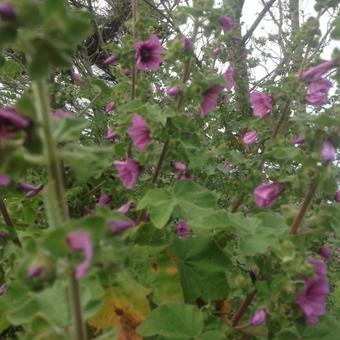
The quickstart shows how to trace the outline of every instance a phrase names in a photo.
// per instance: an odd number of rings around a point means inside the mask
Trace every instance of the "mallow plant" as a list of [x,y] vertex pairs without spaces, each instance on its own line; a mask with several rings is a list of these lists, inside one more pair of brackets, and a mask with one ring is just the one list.
[[[269,1],[255,23],[245,35],[241,34],[243,1],[230,1],[220,4],[211,0],[176,1],[166,12],[158,1],[124,0],[130,12],[117,40],[106,40],[99,16],[93,9],[94,1],[7,0],[0,3],[0,86],[3,97],[0,101],[0,253],[0,331],[14,339],[214,339],[335,339],[339,336],[340,287],[338,239],[340,214],[339,168],[340,118],[338,95],[340,54],[335,48],[328,60],[321,57],[324,47],[319,23],[325,13],[339,13],[339,1],[315,1],[316,14],[291,32],[269,38],[283,45],[285,54],[274,78],[272,72],[259,82],[250,76],[262,62],[254,55],[256,40],[248,42],[264,15],[275,16],[271,9],[275,1]],[[104,79],[84,49],[92,39],[97,39],[96,54],[110,79]],[[333,40],[339,39],[339,18],[331,18],[329,33]]]

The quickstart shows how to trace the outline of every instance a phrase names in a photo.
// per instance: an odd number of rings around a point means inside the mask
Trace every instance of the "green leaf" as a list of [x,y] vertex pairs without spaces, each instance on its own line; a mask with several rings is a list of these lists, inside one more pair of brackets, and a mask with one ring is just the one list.
[[189,302],[194,302],[199,298],[210,300],[217,300],[226,297],[228,293],[228,284],[226,278],[226,271],[229,264],[229,260],[214,240],[207,238],[194,238],[190,239],[182,240],[179,239],[174,242],[171,249],[178,260],[178,267],[180,274],[182,286],[185,298]]
[[184,339],[191,339],[194,337],[198,336],[202,333],[204,324],[203,321],[203,315],[196,306],[180,304],[167,304],[159,307],[152,311],[148,318],[138,327],[137,332],[144,337],[160,335],[168,339]]
[[88,122],[83,119],[78,118],[74,118],[66,117],[64,118],[59,120],[53,121],[54,129],[54,136],[56,140],[60,143],[63,142],[67,142],[75,140],[79,138],[82,130],[86,128],[89,124]]
[[340,329],[340,325],[338,321],[331,317],[327,316],[323,318],[322,317],[320,324],[316,326],[307,326],[304,330],[302,334],[302,335],[304,339],[313,340],[337,340],[339,339]]
[[35,299],[31,298],[30,298],[22,304],[16,305],[14,305],[18,307],[9,312],[7,315],[7,319],[14,325],[22,325],[31,321],[34,316],[39,310],[39,305]]
[[[158,228],[162,228],[166,225],[175,209],[178,211],[182,218],[189,220],[187,221],[193,220],[193,228],[196,224],[199,228],[203,226],[207,230],[223,226],[223,220],[227,218],[227,215],[220,210],[217,205],[217,198],[214,193],[205,189],[191,181],[182,180],[184,181],[178,181],[173,188],[165,189],[155,189],[149,190],[139,203],[137,207],[139,209],[148,209],[152,223]],[[213,222],[215,221],[217,225],[206,223],[207,219],[209,215],[214,217]],[[204,220],[199,220],[201,216]]]
[[280,249],[280,236],[288,230],[284,219],[281,215],[269,212],[267,213],[261,213],[256,215],[256,218],[245,218],[245,222],[240,224],[240,250],[244,256],[252,256],[265,253],[270,249]]

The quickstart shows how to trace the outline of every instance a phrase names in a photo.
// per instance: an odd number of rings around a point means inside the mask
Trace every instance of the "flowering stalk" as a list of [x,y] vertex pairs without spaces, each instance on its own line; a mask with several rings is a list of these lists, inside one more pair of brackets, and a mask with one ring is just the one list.
[[[132,18],[133,34],[133,38],[135,42],[137,38],[137,31],[136,27],[137,17],[137,1],[139,0],[131,0],[132,12]],[[131,99],[132,101],[135,97],[135,92],[137,73],[136,64],[134,63],[132,67],[132,72],[131,91]]]
[[282,111],[282,113],[279,119],[279,120],[276,125],[273,132],[272,137],[274,139],[276,138],[283,124],[285,119],[286,119],[287,114],[289,111],[289,101],[287,101]]
[[291,226],[290,230],[290,234],[295,235],[297,234],[297,231],[300,224],[301,223],[314,196],[317,188],[317,185],[316,181],[312,181],[310,184],[306,194],[303,202]]
[[[63,178],[59,160],[57,154],[56,142],[53,137],[53,131],[50,117],[51,117],[48,101],[47,84],[44,78],[41,80],[37,80],[32,83],[33,94],[37,113],[37,117],[41,127],[41,137],[44,148],[44,154],[48,172],[48,189],[45,198],[45,207],[50,226],[55,227],[59,226],[68,219],[68,213],[65,200]],[[84,322],[83,321],[80,300],[79,288],[72,268],[69,275],[69,290],[73,314],[76,326],[76,336],[77,340],[87,340]]]
[[21,243],[19,239],[13,223],[8,211],[5,203],[3,199],[1,197],[0,200],[0,210],[4,220],[5,224],[8,229],[9,232],[12,237],[13,242],[20,247],[22,247]]
[[[167,151],[168,149],[169,144],[169,140],[167,140],[164,144],[161,152],[159,160],[157,165],[152,179],[152,183],[156,183],[157,180]],[[184,85],[187,81],[189,77],[190,73],[190,67],[192,58],[190,54],[184,64],[184,66],[182,76],[182,82]],[[180,92],[177,103],[177,112],[179,112],[180,111],[183,104],[183,97],[182,92]],[[198,31],[199,26],[198,24],[198,20],[197,20],[194,25],[193,36],[192,41],[195,42]]]

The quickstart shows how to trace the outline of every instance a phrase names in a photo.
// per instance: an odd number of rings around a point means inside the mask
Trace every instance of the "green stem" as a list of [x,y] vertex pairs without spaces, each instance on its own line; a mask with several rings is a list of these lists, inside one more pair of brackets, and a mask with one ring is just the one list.
[[[51,116],[48,98],[49,98],[47,89],[48,85],[45,79],[33,81],[32,86],[38,120],[41,128],[41,138],[44,148],[44,155],[48,172],[48,183],[45,198],[46,213],[51,227],[59,227],[68,220],[68,213],[65,199],[63,178],[59,159],[58,159],[56,143],[53,137],[53,132],[51,120]],[[76,340],[87,340],[84,322],[82,316],[79,290],[78,283],[74,276],[74,271],[72,267],[69,277],[69,283],[70,299],[72,306],[72,310],[75,323]]]

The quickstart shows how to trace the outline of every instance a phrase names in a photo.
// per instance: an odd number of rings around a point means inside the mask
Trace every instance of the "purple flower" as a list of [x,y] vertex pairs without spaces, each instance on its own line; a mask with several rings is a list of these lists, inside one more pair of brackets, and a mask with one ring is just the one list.
[[27,130],[30,124],[28,119],[18,113],[15,108],[2,108],[0,111],[0,142],[7,139],[14,138],[20,130]]
[[140,168],[139,163],[129,158],[128,158],[124,161],[115,161],[114,164],[119,173],[119,176],[124,186],[128,189],[132,189],[138,179],[140,172]]
[[316,107],[327,103],[327,97],[328,93],[332,86],[332,82],[326,79],[319,79],[312,82],[308,85],[307,91],[307,95],[305,98],[306,102],[311,105]]
[[331,258],[332,254],[332,250],[329,247],[323,246],[319,249],[319,254],[323,257],[325,261],[327,261]]
[[113,235],[117,235],[121,234],[126,230],[131,228],[135,226],[135,222],[131,220],[112,220],[110,223],[110,229],[113,234]]
[[52,113],[52,115],[53,119],[58,120],[60,120],[66,117],[72,118],[76,115],[72,112],[66,111],[66,112],[60,109],[58,109]]
[[7,284],[5,283],[1,285],[0,288],[0,296],[1,296],[6,292],[7,288]]
[[107,103],[105,106],[106,113],[107,112],[111,112],[113,109],[115,105],[115,103],[113,102],[109,102],[111,103]]
[[172,166],[177,170],[182,171],[186,171],[187,167],[185,164],[178,161],[174,161],[173,163],[172,161]]
[[169,96],[173,96],[171,97],[177,96],[180,92],[180,86],[176,85],[177,86],[170,87],[166,89],[166,94]]
[[180,220],[176,226],[176,232],[179,238],[184,239],[188,238],[190,234],[190,230],[186,221],[184,220]]
[[78,84],[82,83],[82,79],[80,75],[81,74],[79,74],[72,70],[69,71],[69,72],[71,79],[74,83],[78,83]]
[[183,48],[185,52],[190,53],[193,51],[193,44],[191,40],[187,37],[184,37],[183,40]]
[[230,90],[235,86],[234,75],[234,70],[232,64],[229,64],[229,65],[225,73],[224,77],[227,83],[227,85],[226,87],[228,91],[232,91]]
[[284,190],[284,187],[282,183],[278,182],[274,182],[272,183],[262,184],[256,187],[254,194],[255,201],[257,206],[262,208],[269,207],[274,203]]
[[217,47],[213,49],[213,54],[215,58],[219,56],[221,52],[221,48],[219,47]]
[[0,239],[3,238],[5,238],[9,235],[8,232],[4,231],[0,231]]
[[116,140],[117,136],[117,132],[112,129],[113,128],[108,128],[105,138],[105,139],[109,140],[113,142]]
[[305,140],[303,136],[297,135],[299,136],[295,136],[293,140],[293,143],[299,145],[304,144]]
[[267,313],[266,309],[263,308],[256,311],[254,315],[253,315],[251,319],[251,323],[253,326],[257,326],[261,325],[266,322]]
[[6,187],[10,184],[11,180],[9,176],[4,175],[0,175],[0,187]]
[[224,168],[230,170],[231,170],[233,166],[232,163],[228,162],[225,162],[224,164]]
[[340,191],[338,190],[335,195],[335,201],[339,203],[340,203]]
[[84,261],[77,266],[75,270],[75,277],[78,279],[84,277],[90,266],[92,260],[93,254],[92,241],[90,235],[87,231],[81,230],[77,230],[67,234],[66,241],[68,245],[73,251],[78,252],[83,252],[84,256]]
[[330,140],[325,140],[322,145],[321,154],[321,156],[326,163],[332,162],[335,158],[335,155],[336,151],[333,145]]
[[317,80],[318,80],[327,72],[333,68],[336,67],[337,63],[335,59],[332,60],[328,61],[327,61],[317,65],[310,68],[302,74],[301,79],[307,81],[311,82]]
[[0,6],[0,18],[4,21],[12,21],[16,19],[16,15],[14,9],[14,8],[11,4],[7,3],[1,3]]
[[226,32],[230,31],[235,25],[235,24],[232,18],[228,16],[223,16],[219,17],[219,23],[223,31]]
[[200,114],[202,118],[206,117],[206,115],[210,112],[211,112],[215,111],[218,97],[221,92],[223,88],[221,85],[213,85],[207,89],[203,94],[203,99],[201,103],[201,110]]
[[254,144],[252,143],[256,142],[257,138],[257,132],[254,130],[250,131],[249,131],[244,134],[243,138],[243,142],[247,145]]
[[29,278],[30,279],[39,277],[42,273],[44,268],[41,266],[33,266],[28,270],[27,274],[27,278]]
[[161,55],[165,50],[160,43],[159,38],[155,35],[151,35],[148,40],[138,42],[134,44],[134,47],[136,52],[137,68],[144,71],[149,70],[153,71],[157,71],[160,65],[161,61]]
[[117,60],[117,56],[113,54],[109,56],[103,61],[104,66],[105,65],[110,65],[116,62]]
[[130,69],[126,68],[126,70],[125,68],[123,72],[125,76],[130,77],[132,73]]
[[259,92],[257,91],[253,91],[250,96],[251,106],[253,109],[254,115],[261,118],[265,116],[271,111],[273,106],[273,102],[272,97],[264,93]]
[[109,206],[111,203],[111,196],[106,194],[102,194],[102,196],[101,194],[96,205],[96,207]]
[[325,262],[321,260],[310,258],[307,262],[313,266],[315,273],[314,277],[305,278],[305,285],[302,291],[298,293],[295,300],[301,309],[304,315],[305,320],[308,324],[315,325],[319,323],[319,317],[326,314],[326,310],[325,306],[327,297],[329,293],[329,287],[327,275],[327,268]]
[[31,185],[33,184],[25,183],[19,183],[17,186],[18,189],[25,192],[27,197],[31,198],[32,197],[36,196],[43,188],[43,186],[42,184],[37,186]]
[[130,209],[133,204],[133,202],[132,201],[128,201],[128,202],[121,206],[118,210],[118,212],[120,212],[122,214],[126,214]]
[[151,142],[150,135],[150,131],[148,126],[146,122],[138,113],[134,114],[132,120],[132,124],[129,128],[128,130],[128,134],[132,140],[137,149],[141,150],[145,148]]

